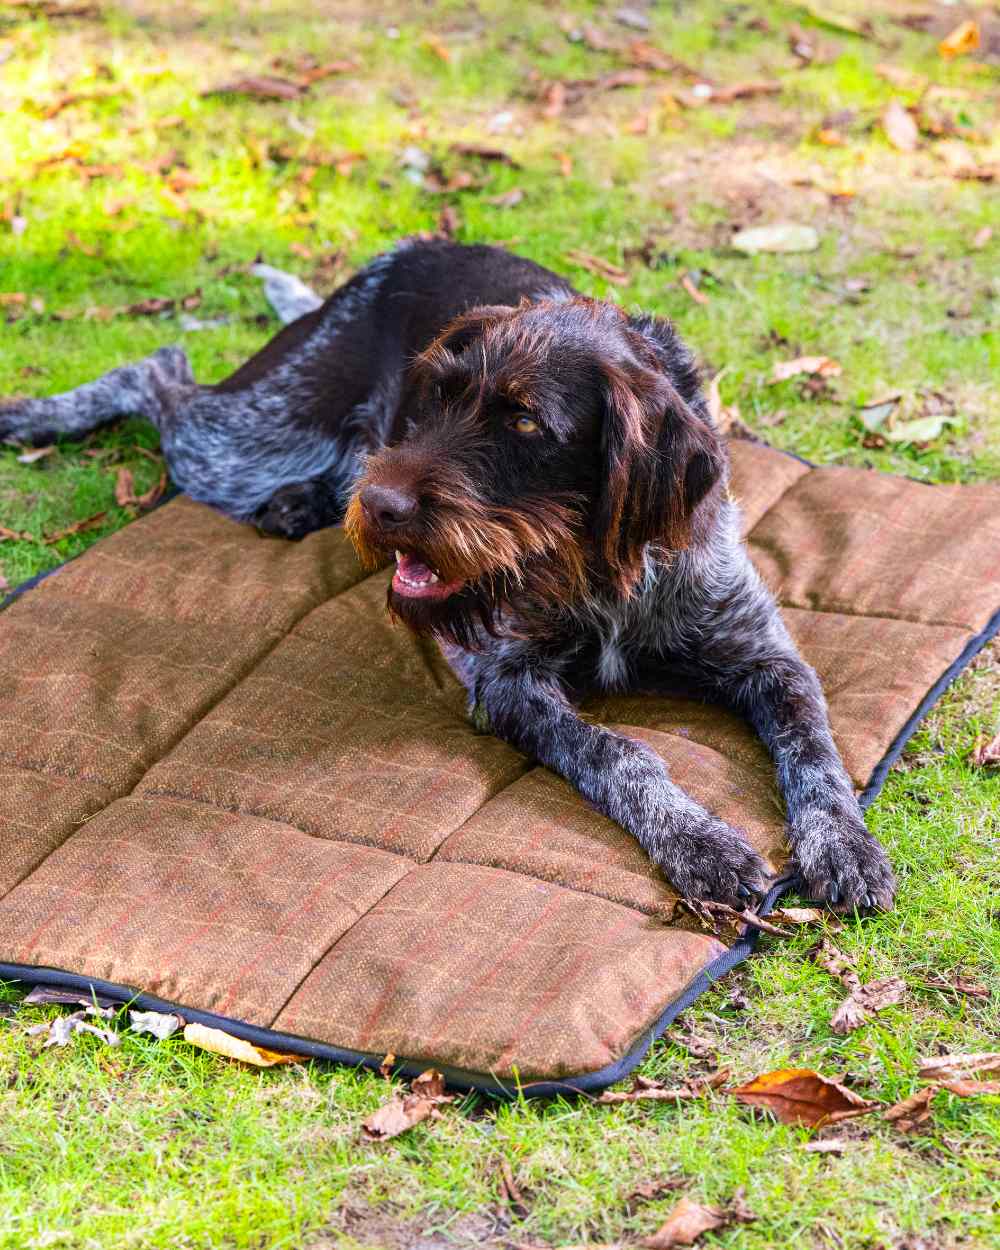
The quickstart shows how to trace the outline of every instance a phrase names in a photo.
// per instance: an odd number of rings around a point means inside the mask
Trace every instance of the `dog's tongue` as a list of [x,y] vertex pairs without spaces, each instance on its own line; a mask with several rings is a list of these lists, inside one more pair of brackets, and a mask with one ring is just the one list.
[[464,582],[443,582],[432,568],[414,556],[396,552],[396,569],[393,579],[393,588],[398,594],[411,597],[424,597],[443,598],[460,590]]

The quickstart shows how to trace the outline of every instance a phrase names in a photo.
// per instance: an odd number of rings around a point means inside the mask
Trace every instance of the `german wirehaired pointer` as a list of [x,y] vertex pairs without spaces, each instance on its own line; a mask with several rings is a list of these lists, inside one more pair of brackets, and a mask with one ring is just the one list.
[[213,387],[196,384],[183,350],[169,347],[61,396],[13,403],[0,411],[0,436],[35,443],[81,434],[125,414],[143,414],[156,424],[173,480],[193,498],[273,534],[296,538],[343,520],[363,560],[375,564],[396,553],[387,607],[412,629],[436,636],[466,688],[474,721],[569,780],[591,804],[631,832],[681,895],[740,904],[766,889],[766,866],[740,833],[713,816],[670,780],[667,766],[644,745],[579,717],[573,704],[589,690],[684,690],[735,709],[750,721],[775,759],[797,871],[807,893],[840,908],[889,907],[895,884],[885,853],[868,831],[832,738],[818,677],[801,659],[740,541],[739,509],[727,495],[727,456],[705,406],[691,355],[668,322],[580,296],[561,277],[500,249],[419,239],[377,258],[319,307],[292,322],[232,376]]

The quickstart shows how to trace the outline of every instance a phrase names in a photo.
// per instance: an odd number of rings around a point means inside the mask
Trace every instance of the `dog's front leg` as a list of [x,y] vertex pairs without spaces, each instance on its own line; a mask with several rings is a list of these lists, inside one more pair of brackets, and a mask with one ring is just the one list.
[[730,653],[729,661],[736,673],[726,682],[726,698],[748,718],[772,754],[788,811],[789,833],[796,868],[811,897],[847,908],[888,908],[892,903],[896,884],[886,854],[867,829],[849,777],[832,738],[824,696],[816,673],[797,655],[790,641],[771,655],[759,654],[743,665]]
[[476,710],[495,734],[564,777],[596,808],[632,834],[683,897],[711,899],[737,905],[766,889],[767,866],[739,833],[709,813],[671,781],[662,760],[643,744],[581,719],[568,702],[556,679],[525,667],[482,675],[475,683]]

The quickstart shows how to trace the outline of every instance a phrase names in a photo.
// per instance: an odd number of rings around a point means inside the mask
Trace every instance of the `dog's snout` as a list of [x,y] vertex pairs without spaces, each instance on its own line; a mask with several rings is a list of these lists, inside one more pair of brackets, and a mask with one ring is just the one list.
[[380,528],[387,530],[398,528],[412,521],[416,516],[420,507],[419,500],[414,492],[398,486],[368,484],[360,491],[360,499],[363,509]]

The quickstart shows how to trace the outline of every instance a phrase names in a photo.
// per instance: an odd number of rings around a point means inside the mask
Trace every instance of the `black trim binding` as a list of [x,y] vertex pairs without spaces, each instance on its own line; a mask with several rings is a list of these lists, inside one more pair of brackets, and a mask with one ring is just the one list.
[[[712,983],[746,960],[756,948],[760,932],[748,928],[731,946],[699,972],[682,994],[672,1001],[656,1021],[639,1036],[625,1056],[602,1069],[557,1081],[508,1082],[492,1075],[441,1067],[448,1084],[459,1090],[477,1090],[500,1098],[549,1097],[570,1093],[591,1093],[623,1079],[643,1060],[655,1040],[663,1034],[676,1017],[710,987]],[[117,984],[56,969],[0,962],[0,979],[96,994],[145,1010],[179,1012],[186,1020],[218,1028],[256,1045],[356,1067],[380,1068],[384,1056],[349,1050],[257,1026],[226,1016],[189,1008]],[[979,634],[975,635],[924,696],[875,768],[859,800],[862,807],[867,808],[881,791],[889,772],[928,710],[979,651],[1000,633],[1000,609]],[[794,878],[787,877],[775,882],[757,912],[766,916],[781,896],[795,886]],[[21,584],[0,605],[1,609],[55,571],[64,566],[60,565]],[[427,1062],[403,1060],[394,1070],[405,1077],[414,1077],[426,1068]]]

